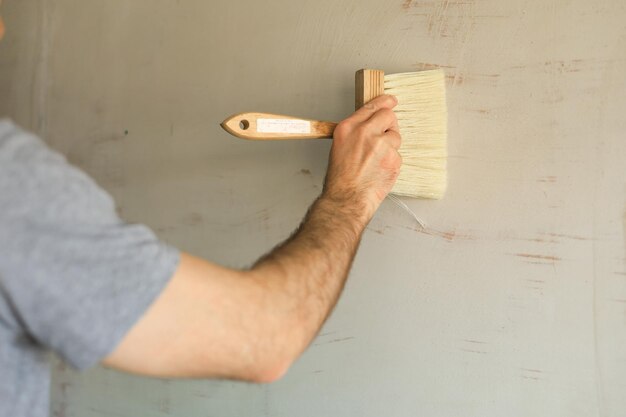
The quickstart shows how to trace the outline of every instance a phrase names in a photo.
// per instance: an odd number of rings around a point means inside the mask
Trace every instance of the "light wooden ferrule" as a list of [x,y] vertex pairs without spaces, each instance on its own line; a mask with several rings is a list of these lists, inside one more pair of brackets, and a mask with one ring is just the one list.
[[355,73],[355,107],[357,110],[365,104],[374,98],[384,94],[384,71],[380,70],[366,69],[361,69]]

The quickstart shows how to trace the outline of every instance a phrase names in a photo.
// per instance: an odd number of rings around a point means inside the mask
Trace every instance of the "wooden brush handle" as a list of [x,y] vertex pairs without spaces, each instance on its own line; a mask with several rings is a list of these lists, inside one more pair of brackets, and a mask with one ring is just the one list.
[[[221,123],[222,127],[231,134],[244,139],[262,140],[301,139],[332,138],[337,123],[296,118],[290,116],[265,113],[249,112],[232,115]],[[358,109],[375,97],[384,94],[384,70],[360,69],[355,75],[355,107]]]
[[266,113],[249,112],[232,115],[221,123],[222,127],[231,134],[244,139],[259,140],[305,139],[328,138],[332,138],[337,123],[296,118],[289,116]]

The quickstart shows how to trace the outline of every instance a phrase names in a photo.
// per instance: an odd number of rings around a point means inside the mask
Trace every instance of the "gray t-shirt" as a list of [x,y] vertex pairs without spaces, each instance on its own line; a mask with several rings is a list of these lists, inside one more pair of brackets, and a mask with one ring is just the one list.
[[7,120],[0,120],[0,417],[42,417],[48,415],[49,391],[49,369],[46,352],[53,351],[80,370],[94,365],[111,352],[157,297],[176,269],[179,259],[178,251],[159,241],[146,226],[128,224],[119,219],[112,198],[84,173],[68,164],[63,156],[51,150],[37,137],[20,130]]

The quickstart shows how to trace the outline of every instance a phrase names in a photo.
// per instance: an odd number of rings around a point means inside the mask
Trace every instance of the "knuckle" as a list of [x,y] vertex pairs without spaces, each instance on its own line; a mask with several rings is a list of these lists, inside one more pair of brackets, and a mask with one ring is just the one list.
[[376,108],[376,103],[371,101],[366,103],[363,106],[363,108],[370,110],[375,110]]
[[402,142],[401,134],[395,131],[392,131],[391,134],[392,139],[394,144],[394,146],[396,149],[400,147]]
[[403,160],[402,156],[398,153],[396,153],[395,164],[398,169],[400,168],[403,162]]
[[389,145],[383,140],[376,140],[373,146],[376,152],[384,153],[388,152],[389,148]]
[[385,140],[394,151],[400,148],[401,141],[400,137],[398,133],[393,131],[387,131],[383,136]]
[[345,120],[341,121],[336,127],[334,131],[334,135],[333,136],[337,138],[338,137],[340,138],[346,136],[352,129],[352,125],[348,118]]
[[363,138],[367,136],[368,134],[367,124],[361,124],[354,128],[354,130],[355,136],[358,138]]
[[388,154],[386,158],[388,162],[388,165],[391,170],[395,170],[399,169],[402,164],[402,158],[401,156],[396,150],[390,149]]
[[376,112],[381,118],[385,120],[385,121],[390,120],[395,116],[393,112],[390,108],[384,107],[383,108],[379,110]]
[[383,108],[379,110],[380,114],[386,118],[391,119],[396,119],[396,117],[394,111],[389,108]]
[[383,106],[390,108],[396,105],[397,103],[397,99],[392,95],[386,94],[381,96],[380,97],[379,95],[378,100],[381,104]]

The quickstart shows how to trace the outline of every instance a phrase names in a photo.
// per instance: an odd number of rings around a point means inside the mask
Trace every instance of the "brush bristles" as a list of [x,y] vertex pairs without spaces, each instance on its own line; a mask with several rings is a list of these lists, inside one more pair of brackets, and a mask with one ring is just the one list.
[[415,197],[438,199],[443,197],[447,184],[446,171],[447,149],[447,112],[445,94],[445,78],[442,70],[431,70],[418,72],[384,75],[384,92],[398,97],[398,105],[393,109],[397,117],[403,142],[399,151],[403,161],[398,180],[392,190],[393,194]]

